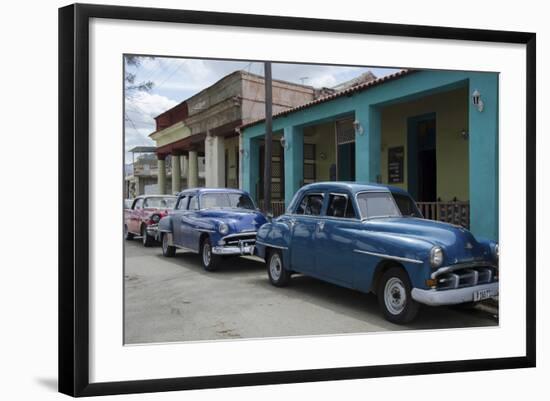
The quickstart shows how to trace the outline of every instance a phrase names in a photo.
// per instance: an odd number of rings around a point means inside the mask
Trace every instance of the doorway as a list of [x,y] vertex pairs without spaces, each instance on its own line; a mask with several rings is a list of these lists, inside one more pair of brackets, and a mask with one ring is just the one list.
[[436,122],[435,113],[431,113],[426,115],[415,117],[409,119],[408,130],[408,187],[409,191],[415,200],[419,202],[435,202],[437,199],[437,170],[436,147]]
[[336,181],[355,181],[356,173],[355,169],[356,165],[355,150],[356,147],[355,142],[355,131],[352,118],[348,118],[336,122],[336,142],[337,148]]

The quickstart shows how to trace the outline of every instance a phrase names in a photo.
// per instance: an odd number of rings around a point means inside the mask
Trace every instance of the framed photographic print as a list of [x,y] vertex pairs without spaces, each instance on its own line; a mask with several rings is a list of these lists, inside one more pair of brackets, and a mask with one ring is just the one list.
[[77,4],[59,9],[59,390],[65,394],[81,396],[535,367],[535,33],[531,33],[223,13]]

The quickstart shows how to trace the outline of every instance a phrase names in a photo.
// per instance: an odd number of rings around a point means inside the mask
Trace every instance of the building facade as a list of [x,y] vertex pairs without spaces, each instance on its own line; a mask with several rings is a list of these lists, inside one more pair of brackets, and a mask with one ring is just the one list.
[[[156,130],[149,136],[156,142],[158,162],[158,182],[160,188],[166,188],[166,160],[169,156],[172,161],[172,170],[171,183],[168,187],[173,194],[184,188],[201,186],[214,187],[240,187],[241,144],[237,128],[244,124],[263,118],[265,114],[265,83],[263,77],[243,71],[235,71],[171,109],[156,117]],[[311,101],[315,98],[317,92],[311,87],[277,80],[273,80],[273,111],[277,113]],[[204,171],[204,181],[201,177],[200,170]]]
[[[273,123],[274,145],[272,164],[273,177],[272,188],[274,207],[278,202],[288,205],[297,189],[305,183],[329,180],[375,182],[393,185],[408,190],[418,203],[426,217],[458,223],[470,228],[475,235],[498,240],[498,74],[450,71],[402,71],[386,77],[351,87],[300,106],[274,114]],[[264,119],[241,126],[243,160],[242,165],[242,187],[260,201],[262,197]]]

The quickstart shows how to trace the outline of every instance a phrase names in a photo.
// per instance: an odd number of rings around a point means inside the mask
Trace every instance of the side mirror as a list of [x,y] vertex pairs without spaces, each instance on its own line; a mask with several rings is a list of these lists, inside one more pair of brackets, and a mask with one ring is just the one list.
[[267,220],[271,222],[274,216],[273,217],[273,213],[269,212],[271,213],[269,213],[266,215],[267,219]]

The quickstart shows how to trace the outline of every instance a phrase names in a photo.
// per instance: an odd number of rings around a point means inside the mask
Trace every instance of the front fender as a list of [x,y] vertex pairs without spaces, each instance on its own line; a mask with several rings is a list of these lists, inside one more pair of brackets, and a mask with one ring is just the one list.
[[356,242],[354,252],[354,260],[357,274],[354,281],[358,289],[368,291],[372,289],[373,281],[376,272],[376,268],[387,262],[392,262],[401,265],[407,272],[413,287],[422,288],[426,286],[425,282],[429,277],[431,273],[431,267],[429,261],[429,253],[434,244],[430,241],[400,234],[374,232],[370,231],[362,231],[356,238]]

